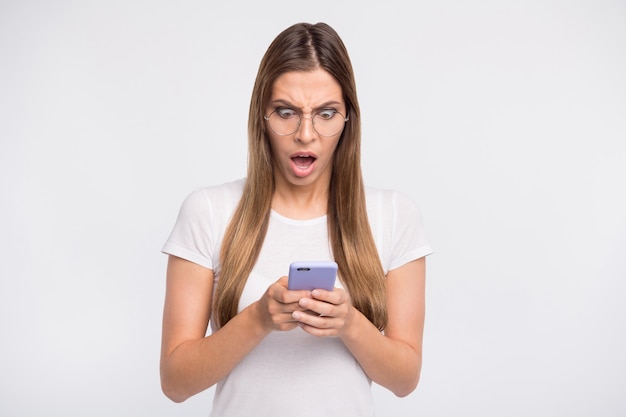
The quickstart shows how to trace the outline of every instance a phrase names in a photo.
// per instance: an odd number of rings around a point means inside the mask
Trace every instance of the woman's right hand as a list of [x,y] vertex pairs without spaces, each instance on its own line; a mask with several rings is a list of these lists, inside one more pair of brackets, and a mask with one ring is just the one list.
[[235,316],[221,328],[207,336],[206,333],[211,313],[210,307],[212,303],[214,275],[213,271],[189,261],[170,255],[168,263],[166,295],[163,322],[161,369],[161,380],[163,392],[174,401],[180,402],[210,387],[222,379],[271,332],[277,330],[288,331],[299,325],[292,317],[292,313],[297,310],[302,310],[298,303],[301,298],[311,296],[309,291],[287,291],[287,277],[282,277],[268,288],[262,297]]
[[294,291],[287,289],[288,277],[284,276],[268,287],[265,293],[256,303],[256,307],[263,326],[268,331],[288,331],[292,330],[298,326],[298,322],[293,319],[292,314],[295,311],[305,311],[299,304],[299,300],[306,297],[311,299],[311,292],[302,290]]

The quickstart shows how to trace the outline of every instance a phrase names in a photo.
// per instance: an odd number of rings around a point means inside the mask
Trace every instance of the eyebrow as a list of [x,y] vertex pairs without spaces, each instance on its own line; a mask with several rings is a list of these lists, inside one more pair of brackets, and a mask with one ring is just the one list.
[[[339,101],[331,100],[313,108],[312,110],[318,110],[330,107],[337,107],[345,105]],[[279,100],[274,100],[270,102],[270,106],[278,106],[282,105],[288,107],[300,110],[301,111],[302,109],[298,107],[286,100],[278,99]]]

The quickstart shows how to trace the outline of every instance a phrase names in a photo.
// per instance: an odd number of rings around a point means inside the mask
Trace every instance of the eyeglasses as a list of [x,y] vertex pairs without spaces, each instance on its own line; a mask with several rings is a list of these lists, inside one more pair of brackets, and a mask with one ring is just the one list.
[[[287,108],[279,108],[268,115],[263,117],[268,123],[273,132],[281,136],[288,136],[294,134],[300,127],[303,116],[294,110]],[[333,136],[339,134],[344,128],[345,124],[349,118],[344,116],[343,114],[333,109],[324,109],[316,113],[311,117],[313,129],[321,136]]]

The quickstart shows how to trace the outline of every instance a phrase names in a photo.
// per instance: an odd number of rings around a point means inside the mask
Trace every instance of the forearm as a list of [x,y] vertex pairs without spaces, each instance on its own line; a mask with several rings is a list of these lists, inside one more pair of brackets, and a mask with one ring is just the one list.
[[344,344],[356,359],[369,377],[378,384],[388,389],[398,396],[402,397],[411,393],[418,385],[421,369],[421,351],[417,351],[408,344],[402,341],[392,339],[382,334],[368,319],[355,309],[353,321],[345,333],[340,336]]
[[223,327],[213,334],[201,339],[187,341],[182,343],[168,355],[163,357],[161,361],[161,380],[163,392],[171,399],[176,402],[181,402],[194,395],[212,386],[227,375],[269,332],[260,325],[255,310],[257,305],[253,304],[232,319]]

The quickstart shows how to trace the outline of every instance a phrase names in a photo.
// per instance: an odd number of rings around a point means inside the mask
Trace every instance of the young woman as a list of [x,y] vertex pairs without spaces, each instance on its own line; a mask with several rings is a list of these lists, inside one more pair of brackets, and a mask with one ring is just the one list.
[[[374,412],[371,389],[372,380],[403,397],[417,387],[421,368],[424,315],[425,258],[431,251],[425,238],[419,210],[403,193],[364,187],[360,164],[360,113],[351,63],[343,42],[329,25],[300,23],[291,26],[277,36],[262,59],[252,95],[249,116],[249,156],[247,177],[230,183],[196,189],[184,201],[172,233],[162,249],[169,255],[163,325],[161,378],[164,394],[178,402],[217,384],[212,411],[213,416],[371,416]],[[340,266],[335,290],[289,291],[286,274],[291,261],[334,260]]]

